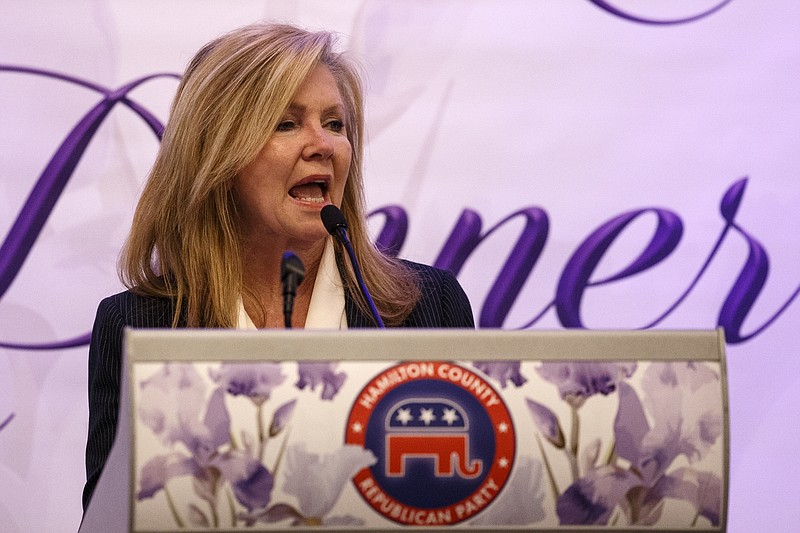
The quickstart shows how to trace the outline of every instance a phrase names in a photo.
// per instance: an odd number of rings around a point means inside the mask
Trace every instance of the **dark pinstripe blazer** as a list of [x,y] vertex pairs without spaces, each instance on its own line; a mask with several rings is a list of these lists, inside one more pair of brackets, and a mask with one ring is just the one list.
[[[87,480],[83,493],[83,508],[87,507],[113,443],[116,430],[119,404],[122,340],[123,328],[167,328],[171,326],[175,303],[169,299],[142,296],[126,291],[104,299],[99,305],[93,329],[89,351],[88,376],[89,424],[86,454],[86,468]],[[421,291],[420,301],[401,327],[416,328],[474,328],[474,319],[468,298],[452,273],[416,263],[405,262],[418,273]],[[365,328],[376,327],[371,317],[360,312],[350,294],[345,293],[345,311],[349,328]]]

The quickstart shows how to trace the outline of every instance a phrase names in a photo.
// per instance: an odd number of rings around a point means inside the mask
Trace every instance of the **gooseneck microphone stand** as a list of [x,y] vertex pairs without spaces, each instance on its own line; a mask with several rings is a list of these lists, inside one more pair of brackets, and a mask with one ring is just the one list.
[[347,232],[348,226],[344,216],[338,208],[332,204],[328,204],[322,208],[320,215],[323,223],[327,231],[341,242],[345,248],[348,255],[361,292],[370,309],[374,321],[378,328],[386,328],[380,316],[369,292],[363,280],[358,262],[355,255],[352,245],[348,237]]

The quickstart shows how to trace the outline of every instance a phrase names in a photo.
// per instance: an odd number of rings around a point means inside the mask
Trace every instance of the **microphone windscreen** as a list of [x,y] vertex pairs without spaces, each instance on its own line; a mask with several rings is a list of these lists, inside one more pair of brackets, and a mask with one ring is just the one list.
[[297,280],[297,284],[301,283],[305,276],[305,271],[303,263],[298,256],[291,252],[289,251],[283,253],[281,263],[281,280],[283,283],[290,274],[296,276]]
[[336,236],[336,230],[341,227],[346,230],[348,226],[343,214],[337,207],[332,204],[328,204],[322,208],[320,214],[322,222],[328,232],[332,235]]

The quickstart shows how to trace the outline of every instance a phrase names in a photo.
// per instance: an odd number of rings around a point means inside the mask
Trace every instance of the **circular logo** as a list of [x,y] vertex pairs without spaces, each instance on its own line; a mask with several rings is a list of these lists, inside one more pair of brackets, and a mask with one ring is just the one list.
[[515,457],[515,434],[510,414],[500,395],[484,378],[468,368],[449,362],[406,362],[387,369],[371,380],[358,395],[348,417],[345,440],[349,444],[356,444],[372,451],[377,458],[376,464],[359,472],[352,480],[362,497],[376,512],[399,524],[422,526],[444,526],[458,523],[473,517],[492,503],[507,482]]

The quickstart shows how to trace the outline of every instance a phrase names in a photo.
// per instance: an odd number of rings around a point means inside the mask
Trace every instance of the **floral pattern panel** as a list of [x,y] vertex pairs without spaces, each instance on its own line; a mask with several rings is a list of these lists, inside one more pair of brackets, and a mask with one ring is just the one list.
[[[373,450],[345,442],[348,415],[365,383],[395,363],[373,361],[330,363],[138,363],[132,368],[135,398],[133,516],[135,530],[268,530],[295,526],[360,530],[398,526],[372,509],[353,482],[359,472],[381,465]],[[509,477],[494,499],[467,519],[466,526],[525,526],[556,531],[563,528],[723,531],[725,526],[727,438],[721,365],[708,362],[559,361],[461,362],[496,389],[511,415],[516,444]]]
[[[719,372],[704,364],[682,362],[622,363],[544,362],[536,370],[540,376],[557,388],[564,415],[559,416],[552,407],[533,397],[524,399],[536,428],[536,445],[547,472],[558,523],[564,525],[642,526],[682,527],[719,526],[723,499],[723,426],[722,397]],[[597,415],[587,411],[591,402],[607,405],[613,419],[590,418]],[[582,431],[585,425],[593,425],[594,433]],[[558,481],[555,472],[570,472]],[[630,379],[638,376],[638,386]]]

